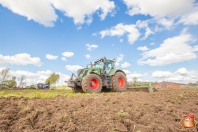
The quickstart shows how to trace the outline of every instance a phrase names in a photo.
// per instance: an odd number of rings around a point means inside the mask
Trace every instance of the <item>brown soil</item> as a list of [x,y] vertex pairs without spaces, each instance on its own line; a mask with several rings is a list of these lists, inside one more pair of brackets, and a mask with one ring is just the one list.
[[[121,132],[169,132],[173,132],[182,131],[182,127],[179,123],[183,115],[190,113],[194,113],[198,120],[198,90],[182,90],[180,91],[161,91],[153,93],[139,92],[130,92],[107,94],[109,93],[97,94],[94,96],[81,96],[69,97],[59,96],[47,99],[33,98],[32,99],[21,97],[20,98],[14,97],[5,98],[3,97],[0,98],[0,132],[12,132],[10,131],[19,132],[38,132],[61,132],[65,131],[70,132],[112,132],[116,131]],[[192,131],[191,129],[186,131]]]

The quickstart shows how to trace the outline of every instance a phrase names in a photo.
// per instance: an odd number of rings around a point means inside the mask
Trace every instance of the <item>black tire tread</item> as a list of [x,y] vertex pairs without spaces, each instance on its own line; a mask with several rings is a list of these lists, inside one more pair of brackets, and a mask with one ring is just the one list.
[[[88,80],[90,76],[95,75],[97,75],[99,78],[99,82],[101,82],[100,86],[101,84],[102,86],[102,79],[100,78],[101,77],[96,74],[89,74],[83,78],[82,83],[82,88],[85,93],[91,93],[91,91],[89,91],[89,89],[87,85],[87,80]],[[101,85],[101,90],[98,92],[101,92],[102,88],[102,87]]]
[[[116,81],[116,76],[120,75],[118,74],[123,74],[125,78],[126,78],[123,72],[116,72],[112,77],[112,91],[115,92],[121,92],[117,87],[117,83],[116,85],[117,81],[116,83],[117,79]],[[125,82],[125,86],[126,84],[128,82]]]

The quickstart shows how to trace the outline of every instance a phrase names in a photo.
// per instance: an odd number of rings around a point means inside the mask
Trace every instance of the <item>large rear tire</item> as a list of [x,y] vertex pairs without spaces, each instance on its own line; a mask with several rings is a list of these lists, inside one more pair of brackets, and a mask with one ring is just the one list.
[[96,74],[90,74],[86,76],[85,76],[82,81],[82,88],[85,93],[97,93],[101,92],[102,86],[102,81],[100,77],[101,76],[99,76]]
[[123,92],[127,90],[127,82],[125,74],[122,72],[116,72],[115,75],[112,76],[112,83],[113,87],[112,85],[112,91],[117,92]]

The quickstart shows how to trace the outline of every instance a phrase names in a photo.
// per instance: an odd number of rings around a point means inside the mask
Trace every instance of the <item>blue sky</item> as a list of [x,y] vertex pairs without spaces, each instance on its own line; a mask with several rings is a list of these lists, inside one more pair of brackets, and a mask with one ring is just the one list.
[[42,82],[53,72],[58,72],[61,76],[59,84],[64,84],[64,80],[68,79],[72,72],[76,72],[77,69],[84,67],[89,63],[97,59],[105,56],[109,58],[117,60],[117,68],[122,69],[126,72],[128,81],[131,81],[133,77],[137,77],[141,81],[162,81],[162,80],[182,83],[186,83],[198,81],[198,2],[194,0],[146,0],[119,0],[115,1],[107,0],[62,0],[58,1],[52,0],[46,0],[42,1],[36,0],[33,1],[29,0],[0,0],[0,69],[7,67],[11,69],[11,74],[17,76],[26,75],[26,80],[27,84]]

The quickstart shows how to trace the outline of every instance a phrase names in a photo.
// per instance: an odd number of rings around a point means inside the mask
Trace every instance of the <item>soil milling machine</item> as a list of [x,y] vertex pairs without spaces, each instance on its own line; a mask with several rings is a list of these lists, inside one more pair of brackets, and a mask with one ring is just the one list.
[[66,82],[68,83],[68,87],[71,87],[73,91],[74,92],[79,93],[77,92],[94,93],[98,93],[102,91],[107,92],[111,91],[118,92],[123,92],[127,90],[127,82],[126,75],[123,70],[117,69],[115,67],[115,60],[109,59],[108,59],[105,57],[97,60],[92,63],[91,63],[89,67],[83,69],[79,69],[77,72],[77,76],[75,76],[72,72],[72,74],[71,78],[67,81]]

